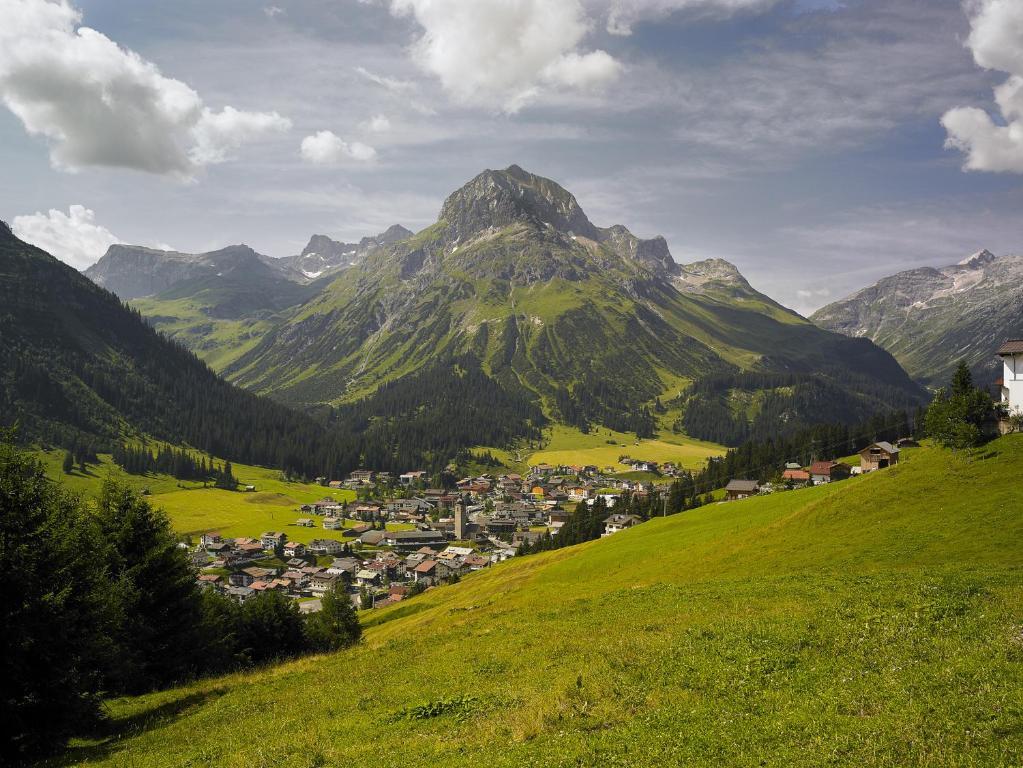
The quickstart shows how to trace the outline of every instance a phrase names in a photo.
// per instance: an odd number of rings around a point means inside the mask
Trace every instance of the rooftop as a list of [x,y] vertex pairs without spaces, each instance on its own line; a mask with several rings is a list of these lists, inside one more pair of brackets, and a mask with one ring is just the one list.
[[759,486],[756,480],[752,480],[732,479],[726,487],[726,491],[752,492],[758,490]]

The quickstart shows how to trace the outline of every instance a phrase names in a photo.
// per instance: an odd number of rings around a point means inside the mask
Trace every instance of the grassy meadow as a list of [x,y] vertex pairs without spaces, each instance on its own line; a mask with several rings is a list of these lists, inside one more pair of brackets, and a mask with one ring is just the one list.
[[310,516],[299,512],[298,507],[329,495],[339,501],[355,499],[354,491],[329,489],[318,485],[284,481],[277,470],[233,463],[233,473],[242,486],[254,485],[256,492],[221,490],[192,481],[180,481],[165,475],[138,476],[125,473],[106,455],[101,455],[99,465],[88,465],[84,474],[77,467],[71,475],[64,475],[62,471],[63,451],[41,452],[37,454],[43,461],[50,476],[63,482],[71,489],[84,494],[95,493],[105,477],[113,476],[137,489],[148,489],[150,502],[167,513],[176,531],[183,535],[197,536],[206,532],[217,532],[230,537],[257,537],[266,530],[284,530],[290,539],[306,543],[312,539],[339,535],[337,531],[326,531],[320,526],[309,528],[293,525],[298,518]]
[[111,723],[107,737],[77,744],[55,765],[267,768],[442,766],[978,766],[1019,765],[1023,757],[1023,479],[1023,436],[1009,436],[968,455],[926,447],[905,452],[900,466],[846,482],[702,508],[582,545],[511,561],[369,616],[363,642],[355,649],[110,703]]
[[526,462],[528,466],[544,463],[555,465],[596,465],[601,469],[612,466],[617,473],[626,472],[628,468],[618,463],[619,456],[627,455],[634,459],[648,460],[662,463],[671,461],[690,469],[701,469],[706,463],[707,458],[724,454],[725,449],[719,445],[665,432],[661,433],[657,439],[646,439],[637,441],[634,434],[617,432],[602,427],[585,434],[574,428],[556,424],[548,431],[549,441],[544,449],[531,454]]

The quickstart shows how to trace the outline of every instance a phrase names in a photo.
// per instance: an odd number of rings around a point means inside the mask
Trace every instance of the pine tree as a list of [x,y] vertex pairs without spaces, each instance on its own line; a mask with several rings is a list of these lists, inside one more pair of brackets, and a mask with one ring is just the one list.
[[240,645],[252,662],[259,663],[293,657],[303,652],[306,648],[304,625],[297,603],[279,592],[267,590],[246,601],[241,612]]
[[111,663],[107,638],[115,618],[110,584],[100,556],[104,546],[91,512],[81,500],[65,493],[47,479],[41,463],[5,443],[0,444],[0,572],[6,575],[0,597],[0,678],[3,682],[0,710],[4,738],[0,739],[0,764],[11,764],[42,753],[60,749],[70,735],[96,724],[101,718],[102,671]]
[[321,600],[322,606],[320,611],[309,615],[306,621],[306,635],[308,644],[312,650],[325,651],[332,651],[355,644],[361,636],[362,629],[357,615],[347,594],[342,587],[336,587],[324,594]]
[[188,677],[196,671],[200,649],[196,631],[201,615],[201,596],[196,585],[194,571],[184,551],[178,547],[168,519],[162,512],[155,510],[133,490],[112,480],[103,483],[97,506],[97,518],[109,549],[110,576],[113,581],[122,618],[117,637],[121,657],[109,676],[116,689],[131,692],[142,691]]
[[72,453],[70,450],[65,452],[63,463],[63,470],[64,474],[71,474],[74,468],[74,458]]
[[986,392],[973,386],[972,376],[966,363],[961,361],[952,377],[950,391],[939,391],[927,411],[926,422],[927,433],[946,447],[960,449],[978,445],[983,439],[985,428],[993,410],[993,403]]

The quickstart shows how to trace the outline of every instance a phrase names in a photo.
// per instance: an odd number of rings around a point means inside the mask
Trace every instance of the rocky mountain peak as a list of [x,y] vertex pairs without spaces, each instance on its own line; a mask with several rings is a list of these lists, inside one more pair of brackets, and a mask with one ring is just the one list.
[[701,292],[709,288],[712,284],[728,286],[752,291],[752,287],[734,264],[720,258],[711,258],[680,266],[675,280],[676,286],[682,291]]
[[380,245],[389,245],[411,237],[415,233],[400,224],[394,224],[380,234],[371,239]]
[[318,254],[324,256],[332,255],[337,251],[339,246],[343,247],[347,244],[340,243],[324,235],[313,234],[308,243],[301,253],[300,256],[306,256],[310,254]]
[[997,257],[987,249],[983,249],[975,253],[959,262],[958,265],[973,268],[977,268],[982,267],[996,260]]
[[556,182],[530,173],[515,164],[504,170],[486,170],[449,196],[443,204],[440,216],[449,226],[449,238],[463,240],[487,229],[501,229],[516,223],[527,222],[540,226],[549,226],[566,235],[576,235],[600,240],[600,232],[588,219],[573,195]]
[[602,231],[602,240],[619,253],[635,260],[647,267],[663,275],[677,275],[680,268],[671,255],[667,242],[664,237],[658,236],[648,239],[642,239],[637,237],[623,225],[615,225]]

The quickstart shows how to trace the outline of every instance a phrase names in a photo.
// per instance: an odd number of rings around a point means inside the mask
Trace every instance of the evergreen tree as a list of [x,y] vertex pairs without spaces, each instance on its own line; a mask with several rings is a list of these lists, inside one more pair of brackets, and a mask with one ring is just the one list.
[[993,412],[993,404],[987,392],[974,387],[969,367],[961,361],[953,375],[950,390],[938,392],[927,411],[926,420],[927,433],[947,448],[960,449],[978,445],[983,439],[986,426]]
[[339,586],[323,594],[321,611],[309,615],[306,621],[306,637],[311,650],[324,651],[333,651],[355,644],[361,636],[362,629],[357,615],[346,592]]
[[102,718],[100,695],[102,670],[109,665],[111,647],[106,638],[114,621],[110,585],[104,570],[102,541],[93,517],[83,502],[65,493],[46,478],[42,464],[7,444],[0,444],[0,573],[4,573],[4,585],[0,592],[0,671],[3,693],[0,697],[0,764],[10,764],[63,746],[69,736],[98,722]]
[[74,458],[72,452],[69,450],[65,452],[62,466],[64,474],[71,474],[74,468]]
[[245,602],[241,609],[241,624],[239,632],[240,646],[247,657],[255,664],[295,657],[306,649],[303,619],[296,602],[276,591],[268,591],[256,595]]
[[121,619],[116,638],[120,646],[118,662],[110,672],[110,681],[116,690],[136,692],[177,681],[195,674],[200,649],[196,628],[201,618],[201,596],[196,585],[194,571],[184,550],[178,547],[167,516],[153,508],[131,489],[112,480],[106,480],[98,497],[97,516],[107,547],[110,576],[113,582]]
[[241,646],[242,609],[238,602],[213,590],[203,590],[201,600],[200,643],[202,650],[201,667],[204,672],[219,673],[246,665],[250,660]]

